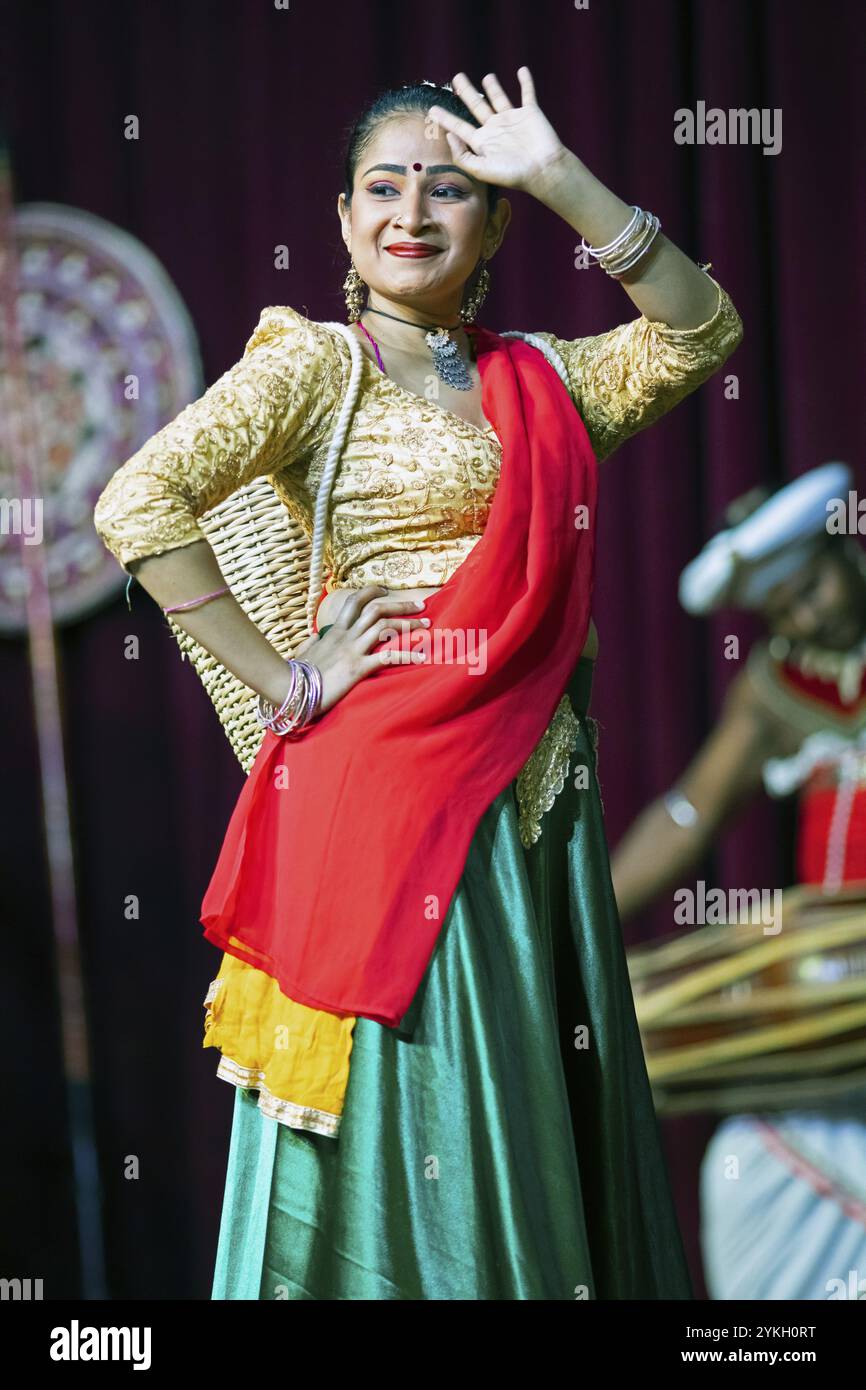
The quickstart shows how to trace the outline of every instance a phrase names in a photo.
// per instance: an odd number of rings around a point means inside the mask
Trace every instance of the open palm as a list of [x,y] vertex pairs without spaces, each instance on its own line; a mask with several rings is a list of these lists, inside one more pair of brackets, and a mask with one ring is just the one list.
[[564,147],[554,129],[537,104],[534,85],[529,69],[524,66],[518,69],[522,105],[514,107],[493,73],[482,78],[483,93],[478,91],[462,71],[452,79],[452,88],[481,124],[477,127],[436,105],[429,107],[429,114],[444,129],[457,166],[477,179],[504,187],[529,191],[533,180],[562,153]]

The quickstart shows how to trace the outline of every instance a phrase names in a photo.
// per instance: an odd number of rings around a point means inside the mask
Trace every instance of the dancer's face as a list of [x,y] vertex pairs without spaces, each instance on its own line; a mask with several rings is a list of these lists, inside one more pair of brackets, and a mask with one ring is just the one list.
[[793,641],[804,641],[837,650],[846,650],[856,645],[866,634],[866,579],[850,558],[844,546],[840,544],[828,546],[792,577],[772,588],[761,608],[772,632]]
[[[408,306],[439,321],[455,322],[467,280],[471,277],[482,254],[489,258],[498,246],[511,215],[507,200],[500,198],[493,214],[488,214],[486,185],[458,169],[444,133],[420,115],[395,117],[382,123],[358,162],[350,207],[341,193],[338,202],[344,240],[362,280],[370,287],[369,304],[399,313]],[[386,248],[407,242],[428,244],[433,253],[422,256],[395,255]]]

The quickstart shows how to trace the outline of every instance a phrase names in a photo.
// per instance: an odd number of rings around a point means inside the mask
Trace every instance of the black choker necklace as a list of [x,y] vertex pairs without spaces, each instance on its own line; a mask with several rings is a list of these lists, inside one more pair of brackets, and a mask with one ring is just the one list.
[[425,330],[425,339],[432,355],[434,367],[439,378],[456,390],[471,390],[474,384],[455,341],[448,336],[449,331],[465,326],[459,323],[451,328],[435,325],[418,324],[387,312],[367,305],[364,312],[377,313],[403,323]]

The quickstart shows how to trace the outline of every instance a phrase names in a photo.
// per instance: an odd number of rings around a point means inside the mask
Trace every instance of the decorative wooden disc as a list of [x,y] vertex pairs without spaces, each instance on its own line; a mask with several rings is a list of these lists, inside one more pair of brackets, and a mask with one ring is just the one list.
[[[93,529],[93,510],[100,492],[119,466],[202,391],[202,372],[195,331],[187,310],[160,263],[137,239],[95,215],[59,204],[33,203],[17,207],[13,221],[17,275],[17,317],[24,382],[9,373],[11,357],[4,347],[1,361],[8,407],[27,412],[36,440],[35,458],[41,502],[41,544],[46,545],[53,614],[58,623],[74,621],[121,590],[128,578]],[[25,631],[26,564],[22,555],[23,535],[9,526],[0,531],[0,631],[11,635]],[[0,433],[0,497],[18,499],[21,487],[5,437]],[[36,535],[34,499],[30,499],[30,523],[24,522],[25,534]]]

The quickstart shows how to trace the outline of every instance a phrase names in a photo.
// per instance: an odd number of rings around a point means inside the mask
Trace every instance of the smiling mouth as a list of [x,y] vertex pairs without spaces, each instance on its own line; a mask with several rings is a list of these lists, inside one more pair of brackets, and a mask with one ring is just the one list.
[[419,243],[415,244],[409,243],[394,243],[383,248],[393,255],[409,259],[416,258],[424,258],[441,253],[439,248]]

